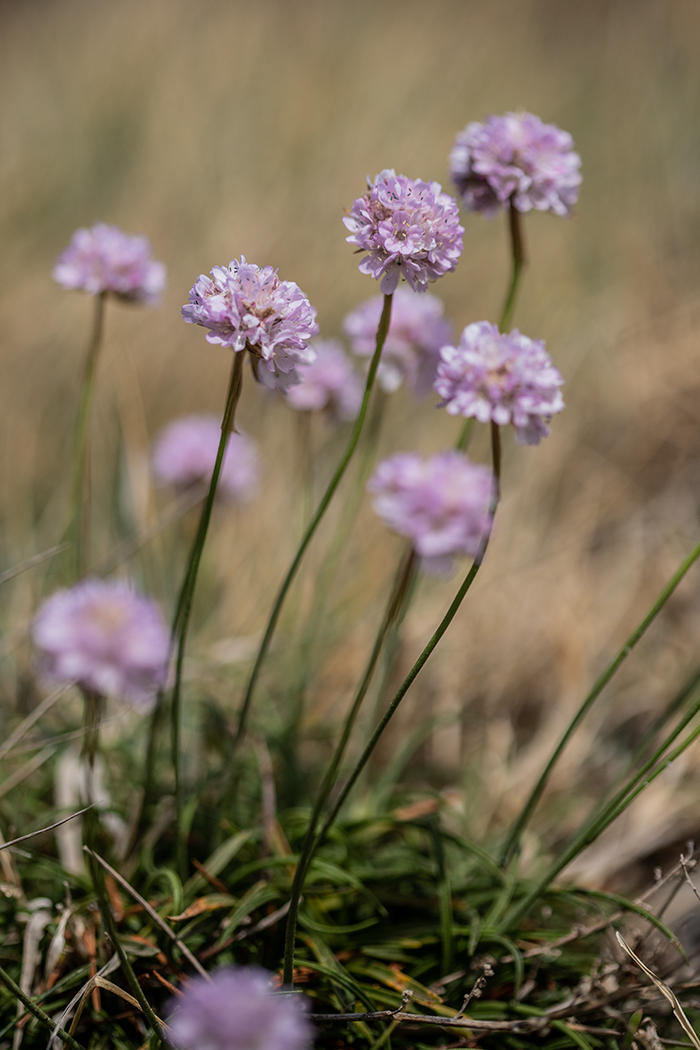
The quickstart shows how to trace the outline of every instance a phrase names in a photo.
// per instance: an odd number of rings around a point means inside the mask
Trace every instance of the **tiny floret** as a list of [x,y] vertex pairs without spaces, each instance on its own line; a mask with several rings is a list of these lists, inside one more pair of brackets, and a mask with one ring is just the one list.
[[457,136],[450,158],[452,178],[467,209],[492,218],[509,199],[517,210],[524,212],[532,210],[550,211],[559,216],[568,216],[578,198],[581,181],[579,156],[574,150],[571,135],[529,113],[508,113],[502,116],[490,116],[485,123],[472,122]]
[[368,484],[368,490],[374,496],[373,505],[375,510],[389,528],[411,539],[427,570],[437,574],[445,574],[451,571],[455,557],[461,555],[475,557],[490,529],[492,514],[491,506],[494,489],[493,476],[488,468],[474,464],[461,452],[449,451],[425,459],[414,453],[397,454],[381,462]]
[[190,290],[188,303],[182,309],[182,316],[187,323],[198,324],[208,329],[207,342],[231,347],[236,353],[248,349],[256,378],[272,389],[278,388],[283,390],[300,381],[298,366],[310,364],[316,356],[308,344],[311,337],[317,334],[316,311],[294,281],[280,281],[277,271],[270,266],[262,267],[248,263],[242,255],[240,261],[234,259],[228,266],[214,267],[210,276],[201,275]]
[[316,354],[316,361],[299,367],[300,383],[289,388],[286,394],[287,400],[292,407],[300,411],[325,411],[330,418],[338,420],[351,420],[356,418],[362,401],[363,389],[359,378],[353,370],[352,365],[340,342],[332,339],[325,340],[317,339],[311,345]]
[[[394,294],[390,325],[378,370],[378,380],[381,387],[387,393],[393,392],[405,381],[417,397],[423,397],[431,390],[436,376],[440,348],[452,340],[452,325],[443,316],[443,303],[431,294],[419,295],[407,288],[399,287]],[[362,357],[371,357],[375,349],[376,334],[383,305],[382,297],[374,297],[361,305],[344,319],[344,328],[350,340],[353,352]]]
[[153,305],[158,302],[166,282],[166,268],[162,263],[152,259],[149,241],[143,236],[128,235],[115,226],[99,223],[89,229],[81,228],[75,232],[69,245],[58,258],[53,271],[54,279],[66,289],[78,289],[91,294],[111,293],[126,301]]
[[[152,457],[153,472],[159,484],[170,485],[183,490],[195,485],[209,484],[215,463],[221,436],[221,426],[216,417],[208,415],[191,415],[174,421],[166,426],[155,440]],[[235,502],[247,502],[255,495],[259,476],[259,458],[255,441],[243,434],[231,433],[228,438],[216,493]]]
[[273,991],[269,982],[271,975],[262,969],[252,967],[226,967],[213,974],[211,981],[201,977],[193,978],[183,990],[182,997],[171,1001],[168,1017],[168,1042],[179,1050],[307,1050],[312,1044],[313,1030],[297,997]]
[[480,422],[492,421],[498,425],[513,424],[519,444],[537,444],[550,432],[547,424],[552,416],[565,408],[560,388],[564,381],[541,341],[532,340],[514,329],[509,335],[501,334],[496,325],[483,321],[468,325],[463,331],[458,346],[444,346],[440,352],[441,359],[434,388],[443,399],[438,407],[445,407],[449,414],[475,418]]
[[410,179],[391,170],[383,170],[369,185],[364,196],[355,200],[350,213],[343,221],[350,233],[346,240],[366,253],[359,265],[359,270],[381,281],[382,294],[393,294],[402,275],[416,292],[425,292],[430,282],[455,269],[463,248],[463,228],[460,224],[457,202],[436,183]]
[[83,688],[102,696],[119,698],[140,706],[147,706],[159,688],[165,684],[169,649],[169,633],[158,607],[153,601],[135,592],[127,583],[89,578],[70,588],[58,591],[42,604],[33,623],[33,639],[41,653],[42,668],[47,677],[57,682],[75,682]]

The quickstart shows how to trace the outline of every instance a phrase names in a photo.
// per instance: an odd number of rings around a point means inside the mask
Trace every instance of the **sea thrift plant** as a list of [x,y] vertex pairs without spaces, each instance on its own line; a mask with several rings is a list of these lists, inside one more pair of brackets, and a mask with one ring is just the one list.
[[[417,397],[423,397],[431,390],[436,376],[440,348],[452,340],[452,325],[443,316],[443,304],[438,298],[430,294],[419,295],[407,288],[399,287],[394,294],[391,321],[378,372],[378,380],[381,387],[387,393],[393,392],[405,381]],[[371,357],[374,351],[376,331],[383,305],[381,297],[375,297],[362,304],[344,319],[344,328],[350,340],[353,353],[363,357]]]
[[567,216],[577,200],[581,181],[579,156],[574,150],[571,135],[529,113],[508,113],[502,116],[490,116],[485,123],[472,122],[457,136],[450,158],[452,178],[467,209],[492,217],[509,199],[517,210],[524,212],[532,210],[550,211],[559,216]]
[[416,551],[424,560],[423,565],[429,571],[442,574],[451,572],[454,558],[459,555],[475,557],[490,527],[493,490],[493,476],[488,468],[474,464],[462,453],[450,451],[424,459],[415,453],[400,453],[381,462],[366,487],[373,496],[373,507],[388,527],[412,540]]
[[425,292],[430,282],[455,269],[463,248],[463,228],[459,222],[458,206],[453,198],[443,191],[439,183],[414,180],[386,168],[371,181],[364,196],[355,200],[349,215],[342,220],[351,234],[345,239],[366,253],[359,265],[360,271],[381,281],[380,290],[385,294],[393,294],[402,275],[415,291]]
[[305,1050],[312,1044],[313,1030],[305,1016],[299,1000],[273,991],[269,982],[272,975],[257,967],[227,967],[216,972],[211,979],[197,978],[187,983],[182,998],[172,1001],[168,1018],[169,1031],[168,1040],[178,1050]]
[[187,323],[198,324],[208,329],[207,342],[231,347],[235,352],[249,351],[255,376],[268,387],[284,390],[301,380],[297,366],[311,364],[316,357],[308,342],[318,331],[316,312],[298,286],[292,281],[281,281],[276,270],[269,266],[262,267],[249,263],[241,256],[240,261],[234,260],[227,266],[214,266],[210,276],[201,275],[190,290],[189,301],[182,309],[182,316]]
[[137,706],[146,706],[166,680],[169,645],[169,633],[157,605],[151,600],[137,593],[125,582],[89,578],[68,589],[58,591],[42,604],[34,620],[32,631],[34,641],[40,651],[42,668],[47,677],[59,683],[75,682],[84,689],[102,696],[123,699]]
[[149,241],[145,237],[126,234],[116,226],[100,223],[89,229],[81,228],[75,232],[69,245],[58,258],[53,271],[54,279],[65,288],[81,290],[93,295],[110,292],[125,301],[152,305],[158,302],[166,282],[166,268],[162,263],[152,259]]
[[[362,400],[363,388],[340,342],[332,339],[324,340],[317,339],[311,345],[317,359],[310,364],[298,367],[300,382],[286,391],[286,399],[293,408],[302,411],[324,411],[334,420],[351,420],[356,418]],[[376,338],[376,321],[374,333]]]
[[439,407],[445,407],[449,414],[475,418],[480,422],[492,421],[498,425],[513,424],[518,443],[534,445],[550,433],[547,423],[552,416],[563,409],[564,403],[560,389],[564,379],[552,363],[543,342],[530,339],[516,329],[507,335],[500,332],[496,325],[483,321],[468,325],[463,331],[458,345],[442,347],[434,389],[443,399]]
[[[179,489],[185,489],[197,484],[208,483],[212,475],[221,436],[221,423],[216,417],[209,415],[190,415],[174,421],[166,426],[154,442],[152,465],[155,477],[161,485],[171,485]],[[256,494],[259,475],[259,458],[256,443],[248,436],[238,433],[230,433],[228,440],[216,494],[237,502],[247,502]]]

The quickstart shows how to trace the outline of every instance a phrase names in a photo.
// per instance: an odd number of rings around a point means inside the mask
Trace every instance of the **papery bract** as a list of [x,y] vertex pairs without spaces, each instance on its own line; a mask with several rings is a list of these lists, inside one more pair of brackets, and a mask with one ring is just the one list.
[[532,340],[515,330],[506,336],[492,323],[484,321],[470,324],[463,330],[459,345],[442,347],[434,389],[443,399],[439,407],[445,407],[449,414],[475,418],[481,422],[492,421],[500,425],[513,424],[519,444],[537,444],[550,432],[547,423],[551,416],[565,408],[560,388],[564,382],[541,341]]
[[[431,294],[419,295],[407,288],[399,287],[394,294],[390,325],[378,371],[378,381],[384,392],[394,392],[404,380],[417,397],[423,397],[431,390],[436,375],[440,348],[452,339],[452,325],[443,316],[443,303]],[[374,297],[361,305],[344,319],[344,328],[350,340],[353,352],[364,357],[371,357],[375,348],[376,333],[383,305],[382,297]]]
[[393,294],[402,275],[415,291],[426,292],[428,283],[455,269],[462,251],[464,228],[460,225],[457,202],[437,183],[411,179],[387,169],[376,176],[364,196],[355,200],[349,215],[342,220],[351,234],[345,240],[368,253],[359,264],[359,270],[381,281],[380,290],[385,294]]
[[517,210],[526,212],[532,209],[550,211],[559,216],[568,216],[578,197],[581,180],[579,155],[574,151],[572,137],[554,125],[543,123],[540,118],[528,113],[508,113],[502,116],[490,116],[485,123],[472,122],[457,136],[450,158],[452,177],[466,207],[492,217],[509,199]]
[[65,288],[82,290],[93,295],[110,292],[127,301],[155,305],[166,285],[166,270],[163,264],[152,259],[150,245],[146,237],[129,235],[115,226],[99,223],[89,229],[81,228],[75,232],[69,245],[58,258],[53,271],[54,279]]
[[[171,422],[161,432],[154,443],[152,462],[154,474],[159,483],[183,489],[198,483],[208,484],[213,472],[221,436],[221,423],[216,417],[208,415],[191,415]],[[246,502],[256,494],[259,472],[259,458],[255,442],[244,434],[230,433],[228,438],[217,489],[217,494],[228,498],[235,502]]]
[[33,639],[40,651],[42,668],[47,677],[57,682],[75,682],[85,689],[103,696],[119,698],[143,706],[149,703],[158,689],[165,684],[169,646],[169,633],[158,607],[153,601],[139,594],[123,581],[105,581],[91,577],[70,588],[58,591],[42,604],[34,620],[32,629]]
[[258,967],[226,967],[213,974],[210,981],[198,976],[187,983],[180,998],[171,1001],[168,1016],[168,1041],[179,1050],[304,1050],[312,1044],[313,1030],[304,1013],[298,998],[273,991],[269,983],[271,975]]
[[380,462],[367,486],[374,498],[373,505],[376,512],[391,529],[410,538],[428,570],[438,573],[450,572],[455,555],[475,556],[489,530],[491,521],[491,504],[494,490],[493,475],[488,468],[474,464],[461,452],[449,451],[424,459],[415,453],[400,453]]
[[281,281],[276,270],[269,266],[261,267],[248,263],[242,255],[240,261],[234,259],[228,266],[214,267],[210,276],[201,275],[190,290],[189,301],[182,309],[182,316],[187,323],[198,324],[208,329],[207,342],[231,347],[237,353],[248,349],[256,377],[270,388],[285,389],[301,380],[296,366],[311,363],[316,357],[308,344],[311,337],[317,333],[316,311],[296,284],[290,281]]
[[317,339],[310,345],[316,354],[316,361],[299,367],[300,382],[286,391],[286,399],[293,408],[302,411],[324,411],[332,418],[340,420],[351,420],[357,417],[362,399],[363,387],[339,341]]

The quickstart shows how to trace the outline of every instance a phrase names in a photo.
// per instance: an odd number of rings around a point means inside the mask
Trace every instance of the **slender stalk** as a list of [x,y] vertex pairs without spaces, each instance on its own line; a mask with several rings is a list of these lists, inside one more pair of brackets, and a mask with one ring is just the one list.
[[86,801],[88,809],[85,816],[84,824],[85,838],[88,845],[92,849],[96,848],[99,831],[99,816],[96,807],[98,801],[95,796],[95,769],[99,746],[99,735],[104,699],[101,695],[91,690],[83,689],[83,693],[85,705],[85,733],[82,751],[86,766]]
[[171,705],[171,740],[172,758],[175,780],[175,796],[179,868],[183,878],[185,863],[185,841],[181,833],[182,813],[181,740],[182,676],[187,638],[198,572],[205,543],[228,439],[234,425],[235,412],[242,388],[243,351],[234,352],[227,398],[221,428],[221,436],[207,496],[203,506],[198,528],[191,549],[173,620],[172,637],[177,639],[177,648],[175,674]]
[[83,1046],[76,1039],[63,1029],[56,1026],[51,1017],[29,997],[24,993],[20,987],[4,969],[0,967],[0,980],[7,988],[44,1027],[49,1032],[56,1035],[71,1050],[84,1050]]
[[345,451],[311,521],[307,527],[293,560],[276,596],[260,646],[251,672],[239,714],[236,732],[232,745],[233,751],[245,732],[248,714],[261,668],[267,654],[285,599],[307,549],[324,515],[352,458],[361,435],[382,351],[391,320],[392,295],[385,295],[383,308],[378,327],[375,351],[370,365],[360,410]]
[[683,753],[700,735],[700,725],[696,726],[678,746],[663,759],[664,753],[700,709],[700,701],[698,701],[631,780],[624,786],[596,817],[586,823],[572,841],[552,863],[544,876],[506,916],[502,924],[503,929],[514,927],[546,890],[554,879],[583,849],[597,838],[629,805],[643,791]]
[[681,581],[700,555],[700,542],[682,563],[670,579],[649,611],[629,637],[624,645],[597,680],[572,719],[553,752],[508,836],[501,853],[500,864],[504,866],[518,849],[522,834],[540,800],[554,768],[566,746],[583,719],[608,683],[632,651],[661,611]]
[[507,214],[511,248],[511,255],[512,265],[510,282],[499,323],[499,328],[503,333],[510,327],[514,313],[521,276],[526,263],[526,259],[521,214],[511,200],[509,204]]
[[107,292],[95,296],[95,310],[92,331],[85,358],[83,377],[73,437],[71,473],[71,520],[69,528],[71,576],[76,579],[82,574],[89,559],[90,506],[88,473],[89,453],[89,426],[97,365],[104,327],[104,318]]
[[296,868],[291,890],[285,937],[284,984],[291,987],[293,980],[294,951],[299,904],[305,878],[317,845],[316,830],[320,816],[336,780],[339,768],[361,705],[366,695],[373,676],[385,641],[392,627],[400,617],[417,569],[418,559],[414,549],[409,548],[403,558],[395,579],[390,598],[363,675],[358,687],[334,753],[325,774],[315,802]]

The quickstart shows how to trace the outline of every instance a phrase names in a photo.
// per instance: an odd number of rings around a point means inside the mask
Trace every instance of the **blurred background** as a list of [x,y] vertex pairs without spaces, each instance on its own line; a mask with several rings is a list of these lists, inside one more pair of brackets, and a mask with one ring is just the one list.
[[[359,270],[340,219],[371,175],[386,167],[450,187],[447,160],[455,135],[467,122],[511,110],[528,110],[570,132],[582,157],[583,191],[571,221],[533,213],[525,220],[528,264],[514,323],[528,335],[543,339],[565,379],[566,409],[540,448],[519,448],[508,433],[504,450],[504,497],[487,563],[446,639],[407,699],[382,749],[378,769],[392,763],[410,732],[416,749],[405,777],[407,791],[440,793],[475,836],[494,834],[514,813],[574,709],[698,536],[700,505],[700,64],[700,9],[695,0],[490,0],[486,5],[464,0],[197,0],[8,0],[0,4],[0,209],[1,571],[60,541],[66,524],[70,442],[92,302],[53,283],[50,269],[76,227],[106,221],[148,236],[169,274],[168,292],[157,310],[110,303],[92,430],[96,560],[129,535],[148,535],[168,504],[149,479],[149,446],[158,429],[178,414],[222,410],[230,358],[179,315],[196,275],[242,255],[297,282],[318,309],[322,335],[339,335],[344,314],[378,290]],[[231,718],[267,608],[300,535],[298,420],[288,407],[255,387],[247,374],[239,425],[260,443],[264,465],[260,496],[247,507],[218,511],[204,570],[190,661],[193,727],[203,706]],[[700,581],[693,572],[569,747],[536,823],[533,851],[566,835],[624,763],[636,741],[699,663]],[[401,543],[385,532],[364,503],[335,583],[303,720],[312,765],[336,726],[373,636]],[[697,751],[690,750],[580,863],[579,876],[596,882],[699,833]],[[510,270],[504,221],[464,214],[465,248],[459,268],[435,287],[457,332],[470,321],[497,318]],[[49,561],[6,584],[2,594],[2,705],[10,721],[37,702],[26,628],[40,598],[57,584]],[[260,733],[284,720],[284,675],[295,658],[295,625],[312,607],[316,572],[339,519],[337,510],[312,551],[265,678],[253,728]],[[457,423],[401,389],[388,406],[380,451],[443,449],[455,441]],[[122,568],[170,607],[194,524],[187,515],[161,533]],[[455,592],[457,579],[424,582],[405,627],[400,662],[409,667]],[[316,485],[321,486],[348,436],[318,419],[313,428]],[[472,455],[487,459],[485,436],[477,434]]]

